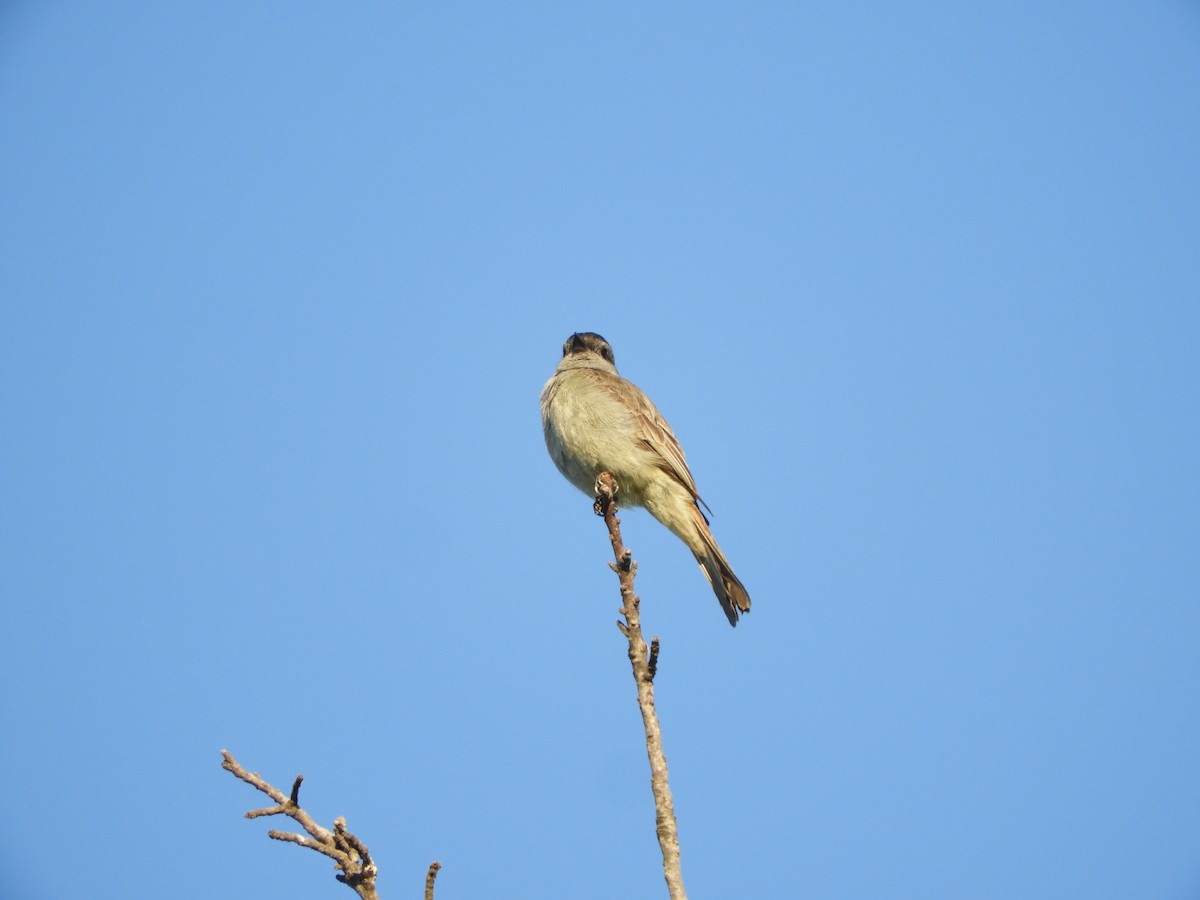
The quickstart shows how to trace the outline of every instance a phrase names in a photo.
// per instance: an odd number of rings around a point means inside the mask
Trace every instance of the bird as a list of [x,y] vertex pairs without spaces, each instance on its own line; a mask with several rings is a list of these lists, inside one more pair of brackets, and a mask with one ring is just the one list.
[[732,627],[737,625],[739,614],[750,611],[751,598],[719,547],[701,508],[709,509],[700,496],[679,441],[657,407],[643,391],[618,373],[611,344],[595,332],[575,332],[564,342],[562,359],[541,392],[540,402],[544,436],[549,455],[567,481],[585,493],[594,497],[597,477],[607,471],[617,480],[621,504],[643,507],[692,551]]

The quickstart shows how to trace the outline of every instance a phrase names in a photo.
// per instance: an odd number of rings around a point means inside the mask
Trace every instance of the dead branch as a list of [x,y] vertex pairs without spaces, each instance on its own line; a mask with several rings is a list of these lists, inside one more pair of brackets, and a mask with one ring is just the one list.
[[[289,797],[263,779],[258,773],[247,772],[227,750],[222,750],[222,767],[275,801],[275,806],[248,811],[245,816],[251,819],[263,816],[282,815],[290,817],[301,826],[308,836],[272,829],[267,835],[275,840],[294,843],[316,851],[332,859],[338,872],[335,879],[349,886],[364,900],[378,900],[376,885],[378,870],[365,844],[347,829],[344,817],[336,818],[332,832],[321,826],[299,805],[298,798],[303,776],[296,776]],[[429,900],[433,899],[433,881],[440,864],[436,862],[431,865],[426,881],[425,898]]]
[[435,861],[430,866],[427,873],[425,888],[424,900],[434,900],[434,883],[441,866],[440,862]]
[[660,640],[655,636],[649,648],[643,638],[640,625],[639,599],[634,592],[634,581],[637,567],[630,550],[624,547],[619,528],[616,499],[619,485],[611,474],[604,472],[597,479],[595,511],[605,518],[616,562],[610,564],[619,577],[624,622],[616,622],[628,641],[628,651],[644,726],[655,806],[658,838],[662,855],[664,872],[671,900],[687,900],[682,877],[677,824],[668,779],[668,770],[662,747],[662,738],[654,702],[654,680],[657,670]]

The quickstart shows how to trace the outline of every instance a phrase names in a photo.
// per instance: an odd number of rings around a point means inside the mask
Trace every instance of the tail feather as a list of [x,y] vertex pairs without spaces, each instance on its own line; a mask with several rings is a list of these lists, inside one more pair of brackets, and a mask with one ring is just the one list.
[[702,540],[704,552],[697,552],[696,557],[717,598],[731,625],[736,627],[740,613],[748,613],[751,605],[749,594],[735,574],[716,542],[706,521],[697,507],[696,516],[697,528]]

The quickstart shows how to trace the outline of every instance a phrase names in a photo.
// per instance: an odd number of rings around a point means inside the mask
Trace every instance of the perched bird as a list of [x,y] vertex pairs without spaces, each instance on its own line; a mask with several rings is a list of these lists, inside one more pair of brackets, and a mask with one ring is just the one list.
[[594,495],[598,474],[608,471],[617,479],[620,504],[642,506],[687,545],[698,561],[731,625],[737,625],[739,613],[749,612],[751,599],[720,549],[700,508],[701,501],[682,449],[671,428],[645,393],[618,374],[610,344],[598,334],[588,332],[571,334],[563,346],[563,357],[541,394],[541,411],[545,441],[551,458],[568,481],[588,495]]

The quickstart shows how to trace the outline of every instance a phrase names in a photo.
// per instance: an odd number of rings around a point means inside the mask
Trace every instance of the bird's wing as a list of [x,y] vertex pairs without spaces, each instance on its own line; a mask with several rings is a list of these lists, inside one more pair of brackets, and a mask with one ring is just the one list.
[[618,376],[615,385],[633,412],[639,439],[645,448],[651,451],[659,468],[687,489],[698,504],[708,507],[700,497],[681,445],[667,422],[646,394],[631,382]]

